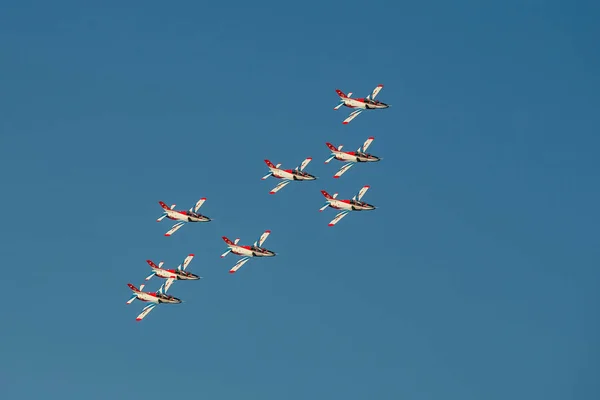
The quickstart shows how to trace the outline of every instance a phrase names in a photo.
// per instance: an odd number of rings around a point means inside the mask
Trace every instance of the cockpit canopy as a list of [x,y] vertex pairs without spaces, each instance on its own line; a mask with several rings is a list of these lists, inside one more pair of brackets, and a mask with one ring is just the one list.
[[357,200],[350,200],[350,204],[360,206],[367,206],[368,204],[364,202]]

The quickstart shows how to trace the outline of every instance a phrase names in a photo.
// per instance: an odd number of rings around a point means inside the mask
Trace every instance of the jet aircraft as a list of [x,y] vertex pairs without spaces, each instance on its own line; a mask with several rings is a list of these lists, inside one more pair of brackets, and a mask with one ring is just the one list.
[[326,204],[318,210],[322,212],[325,208],[330,207],[339,210],[341,210],[328,225],[330,227],[336,224],[351,211],[363,211],[374,210],[376,207],[360,200],[368,190],[371,186],[364,186],[359,191],[351,200],[341,200],[337,199],[338,192],[332,196],[324,190],[320,191],[326,197]]
[[166,292],[175,280],[197,280],[202,278],[198,276],[185,270],[194,257],[194,254],[189,254],[181,264],[175,269],[162,269],[163,262],[161,261],[158,266],[151,260],[146,260],[148,264],[149,264],[153,271],[145,280],[148,281],[154,276],[167,279],[164,287]]
[[350,151],[348,152],[342,151],[343,145],[341,145],[336,149],[330,142],[325,143],[332,152],[330,158],[325,161],[325,163],[329,163],[334,158],[341,161],[349,161],[332,177],[338,178],[354,165],[355,163],[366,162],[377,162],[381,160],[379,157],[366,153],[367,149],[373,141],[375,137],[369,137],[364,143],[364,144],[355,151]]
[[140,321],[146,317],[158,304],[166,303],[171,304],[178,304],[183,302],[181,300],[173,296],[166,294],[167,289],[164,289],[164,284],[155,292],[143,292],[144,284],[140,285],[139,289],[130,283],[126,285],[132,290],[133,294],[131,298],[125,304],[131,304],[136,299],[144,302],[148,302],[152,303],[143,308],[141,313],[136,317],[136,321]]
[[271,171],[260,179],[264,180],[267,179],[270,175],[278,179],[284,180],[281,182],[268,193],[274,194],[280,190],[292,181],[296,180],[298,181],[313,180],[317,179],[316,177],[303,171],[304,169],[313,158],[308,157],[297,167],[294,170],[290,169],[280,169],[280,164],[275,165],[268,160],[264,160],[264,161]]
[[252,257],[272,257],[276,255],[276,253],[261,246],[272,231],[266,230],[252,246],[237,245],[240,239],[236,238],[233,242],[224,235],[222,238],[229,248],[226,252],[221,255],[221,258],[225,257],[230,252],[237,255],[242,256],[242,257],[229,272],[234,273]]
[[382,109],[391,107],[389,105],[374,99],[383,87],[381,83],[374,89],[372,93],[365,98],[351,98],[352,94],[350,91],[347,95],[339,89],[335,89],[340,99],[340,104],[333,108],[337,111],[342,105],[350,108],[356,108],[356,110],[352,111],[348,117],[343,122],[343,124],[347,124],[359,115],[362,111],[370,109]]
[[183,226],[186,222],[211,222],[210,218],[201,214],[197,213],[198,210],[206,200],[206,198],[202,198],[196,203],[195,207],[191,208],[187,211],[180,211],[173,209],[176,205],[174,204],[170,207],[162,201],[158,201],[164,211],[162,216],[157,219],[157,223],[166,217],[172,220],[179,221],[173,225],[173,227],[163,236],[170,236]]

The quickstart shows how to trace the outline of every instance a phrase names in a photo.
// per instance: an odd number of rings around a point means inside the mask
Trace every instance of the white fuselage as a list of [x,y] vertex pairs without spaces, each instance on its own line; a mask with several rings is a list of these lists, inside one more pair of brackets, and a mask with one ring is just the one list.
[[177,274],[176,273],[160,268],[162,269],[153,269],[153,270],[158,277],[165,278],[167,279],[172,278],[176,279],[177,278]]
[[335,157],[336,159],[341,161],[360,162],[368,162],[379,161],[379,159],[377,158],[369,158],[364,156],[360,154],[359,155],[353,154],[349,154],[345,152],[335,152]]
[[149,302],[158,304],[160,302],[159,301],[158,297],[156,297],[144,292],[137,292],[136,295],[139,300]]
[[174,220],[189,222],[206,222],[210,220],[206,217],[202,217],[200,218],[190,215],[186,215],[174,210],[168,210],[170,211],[166,211],[167,215],[168,218]]
[[165,212],[167,213],[167,217],[173,220],[189,221],[188,220],[188,216],[186,215],[184,215],[176,211],[172,210]]
[[328,200],[330,207],[342,210],[357,211],[370,210],[374,209],[374,207],[367,204],[352,204],[352,202],[349,203],[341,200],[331,199]]
[[306,176],[299,174],[294,174],[293,172],[289,172],[285,170],[276,168],[270,168],[270,170],[273,176],[277,178],[289,180],[312,180],[315,178],[311,176]]
[[390,107],[387,104],[378,102],[372,103],[367,100],[363,101],[361,101],[354,99],[349,98],[345,98],[341,101],[343,101],[345,106],[352,108],[369,109],[381,109]]
[[353,108],[359,108],[366,109],[365,103],[360,101],[355,100],[350,98],[347,98],[343,99],[345,106]]
[[234,246],[229,246],[231,250],[232,253],[242,256],[257,257],[264,257],[273,256],[272,252],[265,253],[255,250],[254,251],[251,247],[250,249],[246,247],[233,245]]

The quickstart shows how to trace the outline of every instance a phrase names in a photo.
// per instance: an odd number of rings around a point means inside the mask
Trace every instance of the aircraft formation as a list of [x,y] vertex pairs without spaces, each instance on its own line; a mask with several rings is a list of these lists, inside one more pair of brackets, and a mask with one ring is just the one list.
[[[132,304],[136,299],[149,304],[145,306],[135,320],[142,321],[158,304],[181,304],[182,300],[166,293],[174,282],[180,280],[200,280],[199,276],[186,270],[195,255],[190,253],[177,268],[169,269],[162,268],[164,262],[160,261],[157,266],[152,260],[146,260],[152,272],[144,281],[148,281],[154,276],[165,280],[156,292],[144,292],[145,283],[138,288],[131,283],[127,284],[133,294],[125,304]],[[240,237],[232,241],[227,237],[221,236],[228,249],[221,255],[222,259],[230,253],[241,257],[229,271],[232,275],[252,258],[274,257],[277,253],[262,246],[272,231],[266,229],[252,245],[239,245]],[[369,189],[370,185],[365,185],[350,199],[337,199],[338,193],[331,195],[326,190],[320,190],[326,202],[318,211],[322,212],[329,207],[339,211],[327,226],[332,227],[352,211],[369,211],[377,208],[361,200]],[[327,141],[326,144],[331,153],[325,164],[329,164],[334,159],[345,163],[332,177],[338,179],[357,163],[377,162],[382,159],[366,152],[375,138],[371,136],[355,151],[342,151],[343,145],[336,147]],[[155,221],[160,222],[166,218],[177,222],[163,235],[169,237],[188,223],[210,222],[211,218],[197,212],[207,199],[203,197],[197,201],[195,205],[188,210],[175,210],[176,204],[169,206],[162,201],[158,202],[164,213]],[[388,104],[374,100],[384,86],[380,84],[366,98],[352,98],[352,93],[345,94],[341,90],[336,89],[340,102],[333,110],[338,110],[343,106],[354,109],[341,124],[347,125],[363,111],[390,108]],[[312,157],[308,157],[294,169],[282,169],[280,164],[274,164],[268,159],[263,160],[270,171],[261,180],[271,177],[281,180],[269,193],[274,194],[293,181],[312,181],[318,178],[304,170],[311,161]]]

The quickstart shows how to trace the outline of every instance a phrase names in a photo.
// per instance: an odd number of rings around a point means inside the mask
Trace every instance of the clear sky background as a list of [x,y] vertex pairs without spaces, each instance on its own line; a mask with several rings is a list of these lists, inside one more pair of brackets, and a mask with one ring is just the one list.
[[[171,2],[152,2],[8,1],[0,8],[0,153],[2,222],[0,231],[3,305],[0,312],[0,396],[4,399],[138,399],[407,399],[416,400],[597,399],[599,394],[599,227],[600,6],[594,1],[509,1]],[[139,324],[134,320],[144,303],[125,304],[131,293],[126,283],[141,284],[150,271],[146,258],[176,266],[189,252],[197,255],[188,269],[204,277],[200,282],[176,282],[169,292],[186,301],[180,305],[161,305]],[[250,260],[235,276],[227,273],[238,257],[218,258],[226,248],[222,235],[250,244],[267,228],[273,232],[264,245],[278,253],[276,258]],[[372,134],[376,138],[369,151],[385,159],[379,163],[355,166],[337,181],[331,178],[342,163],[323,164],[329,155],[326,141],[355,150]],[[327,226],[336,211],[317,212],[323,201],[321,188],[347,199],[366,183],[372,187],[363,199],[379,209],[350,215],[333,228]],[[313,182],[294,182],[275,195],[267,194],[277,180],[262,181],[265,157],[292,169],[309,155],[315,159],[306,169],[320,178]],[[186,225],[171,238],[163,237],[173,221],[154,222],[160,214],[159,199],[187,210],[201,197],[209,198],[200,211],[214,219],[212,223]],[[377,98],[392,105],[390,109],[364,112],[348,126],[340,124],[350,109],[332,110],[338,103],[335,88],[364,97],[379,83],[386,85]],[[147,289],[155,290],[161,282],[154,277]]]

